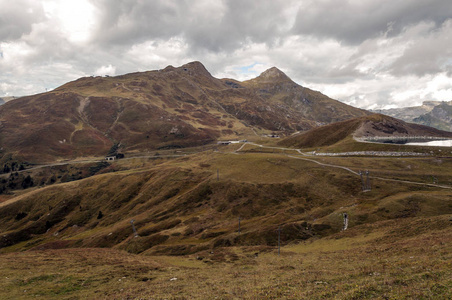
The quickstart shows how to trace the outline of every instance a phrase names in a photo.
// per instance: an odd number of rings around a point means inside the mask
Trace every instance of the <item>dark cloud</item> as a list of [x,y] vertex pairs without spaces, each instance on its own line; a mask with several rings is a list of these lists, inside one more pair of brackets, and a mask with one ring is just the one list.
[[101,13],[100,23],[94,36],[94,40],[106,46],[138,43],[153,39],[168,39],[175,36],[179,36],[185,39],[193,51],[201,50],[216,51],[234,50],[248,43],[274,43],[275,39],[283,37],[285,33],[281,28],[286,25],[287,20],[284,15],[288,1],[263,0],[258,2],[238,0],[197,2],[193,1],[162,0],[158,1],[121,0],[92,0]]
[[[249,43],[264,43],[271,47],[278,39],[283,38],[288,35],[284,27],[286,22],[284,1],[266,0],[257,2],[251,1],[232,0],[228,1],[224,1],[225,6],[222,15],[218,19],[215,15],[213,24],[209,21],[198,24],[192,29],[184,33],[193,46],[210,50],[215,51],[233,50],[245,46]],[[291,4],[288,0],[285,4]]]
[[336,0],[317,1],[304,1],[298,12],[295,24],[292,31],[296,34],[302,34],[320,36],[339,40],[345,43],[355,44],[359,44],[367,39],[386,34],[392,36],[399,34],[405,27],[425,21],[433,21],[438,28],[444,22],[452,16],[452,6],[450,0],[436,0],[426,1],[422,0],[402,1],[386,0],[374,1],[364,0],[360,1]]
[[94,33],[94,40],[102,44],[113,45],[129,44],[138,43],[147,40],[160,38],[165,39],[178,34],[178,27],[183,23],[183,12],[187,12],[187,4],[182,1],[179,5],[175,5],[173,1],[150,1],[128,0],[93,0],[92,2],[97,8],[100,13],[98,22],[99,22],[97,29]]
[[20,38],[22,35],[30,33],[32,29],[32,24],[42,20],[45,18],[41,4],[37,1],[29,0],[0,0],[0,41],[4,42]]
[[325,77],[328,78],[331,83],[345,83],[353,81],[357,79],[358,78],[367,78],[371,79],[374,77],[372,74],[368,74],[360,71],[357,69],[355,64],[351,64],[341,68],[333,68],[329,70]]

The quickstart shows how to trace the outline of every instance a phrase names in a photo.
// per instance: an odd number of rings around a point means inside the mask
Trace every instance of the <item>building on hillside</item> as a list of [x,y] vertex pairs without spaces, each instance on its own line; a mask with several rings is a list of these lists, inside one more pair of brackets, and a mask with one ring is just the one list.
[[117,160],[115,159],[120,159],[125,157],[123,153],[116,153],[118,154],[110,155],[106,156],[105,159],[105,160],[110,161]]

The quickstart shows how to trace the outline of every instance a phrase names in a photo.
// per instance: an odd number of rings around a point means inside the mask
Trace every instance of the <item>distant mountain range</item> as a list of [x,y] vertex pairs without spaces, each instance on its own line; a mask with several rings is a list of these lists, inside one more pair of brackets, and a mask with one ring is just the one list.
[[352,107],[297,84],[277,68],[271,68],[256,78],[242,82],[232,79],[218,79],[213,77],[200,62],[192,62],[177,68],[170,66],[160,70],[128,74],[114,77],[85,77],[66,84],[50,92],[19,98],[0,106],[0,143],[3,154],[10,153],[29,161],[45,161],[93,155],[105,155],[114,144],[118,144],[126,151],[144,151],[158,149],[167,149],[201,145],[220,139],[242,139],[249,136],[276,133],[283,136],[299,131],[304,131],[322,125],[368,115],[367,111]]
[[374,112],[380,113],[400,119],[409,122],[425,125],[439,129],[447,131],[452,131],[452,101],[425,101],[421,106],[407,107],[403,108],[399,108],[380,110],[374,110]]
[[10,96],[5,97],[7,96],[3,97],[0,97],[0,105],[1,105],[9,101],[17,98],[18,97]]

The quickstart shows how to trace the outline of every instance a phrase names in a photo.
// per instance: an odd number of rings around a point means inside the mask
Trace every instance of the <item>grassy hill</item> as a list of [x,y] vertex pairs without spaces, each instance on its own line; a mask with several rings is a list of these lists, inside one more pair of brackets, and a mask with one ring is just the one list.
[[452,241],[450,222],[445,216],[427,218],[410,218],[358,226],[325,239],[321,239],[283,247],[279,257],[275,248],[264,250],[251,247],[239,248],[231,247],[184,257],[150,256],[136,255],[112,249],[54,249],[12,253],[0,255],[0,270],[4,278],[0,283],[0,297],[5,298],[25,299],[33,297],[40,299],[85,298],[140,298],[144,299],[177,298],[204,299],[208,298],[237,299],[275,298],[282,299],[373,299],[377,298],[400,299],[451,299],[451,254],[449,245]]
[[[323,166],[310,161],[279,154],[251,153],[241,155],[207,152],[175,159],[138,158],[114,163],[107,173],[76,181],[28,189],[13,196],[4,195],[0,207],[1,231],[0,246],[7,251],[51,247],[55,243],[61,247],[111,247],[126,250],[133,253],[186,254],[222,246],[276,245],[275,228],[281,224],[285,242],[308,239],[315,236],[327,236],[342,229],[342,212],[348,211],[351,226],[403,217],[435,216],[450,211],[450,190],[407,183],[394,185],[393,179],[430,184],[433,178],[446,185],[450,185],[451,165],[449,160],[436,161],[430,158],[406,158],[402,164],[398,159],[376,159],[354,158],[338,162],[357,171],[367,169],[374,175],[372,192],[363,193],[359,176],[344,169]],[[130,222],[134,218],[139,237],[134,238]],[[241,220],[241,234],[237,233],[239,216]]]
[[[314,158],[276,153],[254,153],[234,154],[238,146],[230,145],[220,149],[173,159],[163,158],[138,158],[114,162],[106,173],[76,181],[17,191],[15,195],[3,195],[0,204],[0,268],[6,279],[1,282],[3,294],[17,298],[35,296],[46,298],[77,297],[99,298],[106,297],[152,298],[179,297],[199,299],[214,296],[222,298],[309,298],[313,299],[378,297],[395,298],[426,298],[446,299],[450,297],[451,224],[452,209],[451,200],[452,174],[452,159],[435,157],[413,158],[332,157]],[[370,170],[372,190],[363,193],[359,176],[341,167],[348,167],[353,171]],[[349,215],[349,228],[342,232],[343,212]],[[277,255],[278,236],[276,230],[281,227],[281,256]],[[131,224],[132,218],[139,237],[135,237]],[[237,233],[239,216],[241,220],[241,232]],[[440,186],[432,185],[432,177]]]
[[390,138],[395,137],[418,137],[425,136],[429,137],[452,138],[452,133],[421,125],[409,123],[387,116],[379,114],[373,114],[373,115],[352,119],[323,126],[302,133],[298,133],[284,139],[279,142],[280,145],[298,148],[311,148],[326,147],[325,150],[332,151],[354,151],[371,150],[378,151],[382,150],[390,151],[413,150],[413,148],[396,145],[368,145],[356,142],[353,138],[361,138],[386,137]]

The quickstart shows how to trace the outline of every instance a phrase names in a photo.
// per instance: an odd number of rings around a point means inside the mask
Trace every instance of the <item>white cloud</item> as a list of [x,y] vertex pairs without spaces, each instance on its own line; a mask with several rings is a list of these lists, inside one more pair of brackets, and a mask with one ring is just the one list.
[[151,69],[158,69],[168,65],[179,65],[189,62],[187,61],[188,55],[188,46],[183,37],[174,37],[167,40],[156,40],[132,45],[125,53],[124,57],[135,65],[140,66],[139,69],[143,71]]
[[95,70],[94,75],[99,76],[103,76],[107,75],[112,76],[116,75],[116,67],[110,64],[107,66],[102,66],[99,68]]
[[91,36],[91,33],[95,25],[95,7],[87,0],[79,0],[75,1],[71,0],[46,0],[42,2],[46,17],[54,22],[58,23],[58,28],[66,37],[70,42],[78,43],[87,42]]
[[426,87],[422,87],[420,90],[420,94],[422,98],[432,100],[437,99],[448,100],[448,101],[452,100],[452,81],[450,77],[445,73],[441,73],[436,75],[427,83]]

